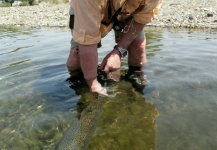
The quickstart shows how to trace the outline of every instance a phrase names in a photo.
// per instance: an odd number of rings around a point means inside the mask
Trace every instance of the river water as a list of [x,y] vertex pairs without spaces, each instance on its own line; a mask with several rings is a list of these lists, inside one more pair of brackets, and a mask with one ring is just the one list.
[[[98,109],[102,109],[94,121],[96,123],[93,134],[89,141],[88,149],[139,150],[148,150],[152,149],[161,150],[205,150],[214,150],[217,146],[217,48],[217,32],[213,30],[208,30],[203,31],[199,30],[164,29],[146,28],[148,65],[144,70],[148,80],[148,87],[140,91],[135,90],[131,83],[123,80],[118,83],[112,84],[103,84],[110,92],[110,97],[106,98],[104,103]],[[67,81],[69,75],[66,69],[65,64],[69,51],[71,34],[68,28],[41,28],[37,29],[0,27],[0,149],[14,149],[18,150],[33,149],[54,149],[64,135],[75,121],[79,122],[78,114],[86,109],[81,107],[81,103],[87,107],[93,99],[87,89],[86,85],[76,87]],[[114,45],[114,36],[112,32],[107,37],[102,40],[102,47],[98,50],[100,63],[103,58],[111,49]],[[127,69],[126,59],[123,58],[122,69]],[[89,125],[91,121],[86,123],[84,118],[82,123]],[[76,126],[75,129],[80,130]]]

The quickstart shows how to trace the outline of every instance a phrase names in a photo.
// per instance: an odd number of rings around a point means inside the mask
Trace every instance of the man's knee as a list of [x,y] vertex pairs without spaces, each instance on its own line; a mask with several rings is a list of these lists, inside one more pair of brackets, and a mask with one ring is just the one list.
[[139,40],[134,40],[134,42],[129,46],[128,51],[128,63],[129,65],[138,66],[145,66],[147,61],[146,58],[146,39],[137,39]]
[[69,71],[70,69],[70,71],[75,69],[80,68],[79,56],[78,52],[79,54],[78,47],[79,46],[75,46],[77,47],[71,48],[66,64],[66,65],[68,69]]
[[131,53],[135,54],[133,53],[137,54],[140,54],[145,53],[146,47],[146,39],[136,39],[138,40],[134,40],[128,48],[129,53],[133,52]]
[[145,52],[146,46],[146,40],[145,33],[143,32],[141,32],[134,40],[128,48],[129,51],[135,51],[136,49],[137,53],[141,53]]

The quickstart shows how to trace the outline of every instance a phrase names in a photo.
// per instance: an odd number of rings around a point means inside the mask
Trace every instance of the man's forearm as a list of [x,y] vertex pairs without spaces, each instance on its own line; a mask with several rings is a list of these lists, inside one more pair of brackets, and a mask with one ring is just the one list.
[[127,49],[129,46],[133,41],[142,31],[145,25],[143,24],[138,23],[131,19],[126,23],[125,28],[125,33],[123,33],[123,35],[121,39],[118,43],[119,46],[125,49]]
[[79,50],[80,62],[82,70],[84,74],[84,76],[86,80],[90,80],[96,78],[97,76],[97,71],[98,59],[97,48],[97,44],[87,45],[83,45],[79,44]]

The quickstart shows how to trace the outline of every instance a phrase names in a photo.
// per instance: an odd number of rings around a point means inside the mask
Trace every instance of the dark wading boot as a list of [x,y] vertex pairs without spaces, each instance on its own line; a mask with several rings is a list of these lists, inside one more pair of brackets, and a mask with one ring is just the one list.
[[69,81],[69,83],[78,84],[85,82],[85,79],[83,74],[81,70],[82,69],[76,69],[78,70],[74,70],[69,72],[70,76],[66,81]]
[[131,82],[135,89],[141,91],[146,87],[148,86],[147,79],[145,75],[144,74],[144,70],[143,72],[142,67],[133,66],[129,66],[129,70],[128,71],[125,75],[124,78],[127,80]]

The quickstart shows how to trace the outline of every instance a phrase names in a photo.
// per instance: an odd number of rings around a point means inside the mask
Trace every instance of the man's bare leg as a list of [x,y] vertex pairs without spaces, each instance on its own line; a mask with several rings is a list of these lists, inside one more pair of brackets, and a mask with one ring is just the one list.
[[77,46],[73,48],[71,48],[66,64],[67,67],[69,72],[72,72],[73,71],[81,68],[80,65],[79,53],[78,46]]
[[128,65],[131,66],[139,66],[144,68],[147,62],[146,53],[146,39],[142,38],[143,39],[135,39],[132,43],[128,48]]
[[139,39],[135,39],[129,47],[128,50],[129,53],[128,57],[128,61],[129,69],[125,77],[128,79],[132,80],[138,88],[143,88],[147,86],[147,80],[144,75],[144,68],[146,64],[147,60],[145,50],[146,52],[146,39],[144,38],[137,38]]

